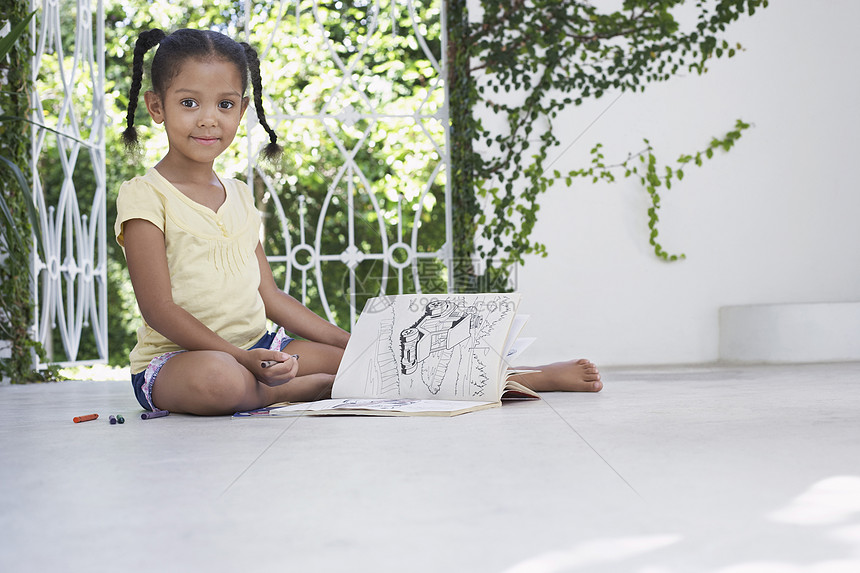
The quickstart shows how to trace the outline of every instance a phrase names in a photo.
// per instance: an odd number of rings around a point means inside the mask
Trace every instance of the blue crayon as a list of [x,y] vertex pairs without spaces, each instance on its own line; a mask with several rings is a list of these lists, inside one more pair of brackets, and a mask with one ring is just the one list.
[[114,415],[110,415],[109,418],[109,422],[112,426],[113,425],[117,423],[117,419]]
[[170,413],[165,410],[156,410],[151,412],[145,412],[141,414],[141,419],[145,420],[160,417],[166,416]]

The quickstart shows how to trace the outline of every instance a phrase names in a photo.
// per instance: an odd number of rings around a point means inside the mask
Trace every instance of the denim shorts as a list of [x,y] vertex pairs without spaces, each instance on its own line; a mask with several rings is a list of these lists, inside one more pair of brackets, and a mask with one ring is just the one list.
[[[152,390],[156,378],[161,368],[170,358],[184,351],[180,350],[160,355],[153,359],[144,371],[131,375],[131,380],[136,399],[143,408],[149,411],[157,410],[152,401]],[[275,332],[268,332],[256,343],[249,349],[266,348],[273,350],[283,350],[293,339],[286,335],[282,327]]]

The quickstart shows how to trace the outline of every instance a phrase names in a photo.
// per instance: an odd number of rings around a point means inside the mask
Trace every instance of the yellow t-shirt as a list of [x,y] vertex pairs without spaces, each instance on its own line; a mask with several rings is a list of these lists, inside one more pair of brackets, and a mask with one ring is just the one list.
[[[153,168],[145,174],[121,184],[117,200],[116,241],[124,247],[123,222],[133,219],[144,219],[154,224],[164,233],[173,300],[225,340],[241,348],[249,348],[265,334],[267,326],[264,304],[259,292],[260,274],[255,252],[259,239],[261,220],[249,188],[242,182],[231,179],[221,180],[226,192],[226,200],[216,212],[188,198]],[[131,373],[141,372],[154,357],[181,348],[144,323],[137,333],[137,343],[130,355]]]

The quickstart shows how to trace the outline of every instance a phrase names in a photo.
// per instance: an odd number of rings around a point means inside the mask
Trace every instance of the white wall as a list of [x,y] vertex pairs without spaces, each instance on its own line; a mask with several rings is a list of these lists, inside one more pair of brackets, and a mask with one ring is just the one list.
[[[662,193],[661,238],[668,252],[686,252],[688,260],[669,264],[656,259],[648,244],[646,191],[628,179],[614,185],[575,182],[571,189],[559,183],[544,196],[534,238],[548,245],[549,258],[530,258],[518,274],[518,290],[524,293],[523,311],[532,315],[526,334],[540,337],[528,354],[534,362],[584,356],[604,365],[694,363],[718,360],[718,311],[726,304],[860,301],[860,199],[854,162],[860,155],[860,74],[857,70],[860,40],[855,28],[860,18],[860,4],[852,0],[776,0],[765,10],[733,26],[728,37],[742,43],[747,50],[734,58],[715,61],[705,76],[691,75],[650,87],[644,94],[624,94],[553,167],[563,171],[585,165],[594,142],[605,142],[607,159],[621,159],[643,148],[642,137],[648,137],[664,162],[705,146],[711,137],[725,133],[738,117],[755,124],[729,154],[720,154],[701,168],[687,168],[684,182]],[[555,123],[564,148],[610,104],[617,94],[610,94],[594,105],[570,110]]]

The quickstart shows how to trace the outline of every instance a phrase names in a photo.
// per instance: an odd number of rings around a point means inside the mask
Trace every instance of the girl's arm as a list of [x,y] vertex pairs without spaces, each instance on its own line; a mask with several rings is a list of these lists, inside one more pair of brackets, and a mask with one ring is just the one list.
[[261,244],[257,245],[256,253],[260,269],[261,281],[259,289],[265,306],[267,317],[290,332],[305,339],[341,348],[345,348],[349,338],[349,333],[320,317],[297,300],[279,288],[275,281]]
[[[261,370],[261,360],[289,360],[289,354],[262,349],[247,351],[230,344],[173,301],[164,237],[160,229],[150,222],[140,219],[130,219],[123,224],[124,244],[129,274],[141,314],[149,326],[182,348],[188,350],[214,350],[228,353],[259,379],[268,383],[268,372]],[[276,380],[280,383],[286,380]]]

